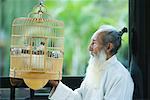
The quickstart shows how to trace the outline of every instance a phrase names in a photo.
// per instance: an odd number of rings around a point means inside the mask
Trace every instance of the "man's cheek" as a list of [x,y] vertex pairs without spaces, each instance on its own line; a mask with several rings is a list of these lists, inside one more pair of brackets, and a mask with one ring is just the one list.
[[95,48],[95,50],[93,52],[97,55],[99,52],[100,51],[99,48]]

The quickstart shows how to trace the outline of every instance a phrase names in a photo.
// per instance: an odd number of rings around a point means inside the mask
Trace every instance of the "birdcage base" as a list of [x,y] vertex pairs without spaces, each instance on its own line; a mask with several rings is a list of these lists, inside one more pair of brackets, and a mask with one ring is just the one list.
[[23,79],[26,85],[30,88],[36,90],[40,89],[46,85],[49,80],[61,80],[62,78],[62,74],[58,72],[36,72],[32,71],[28,72],[30,71],[25,71],[15,70],[11,69],[10,72],[10,77],[15,78],[19,78]]
[[41,79],[56,80],[61,80],[62,78],[62,73],[58,72],[41,72],[27,71],[23,71],[10,69],[10,77],[16,78],[20,78],[23,79],[21,78],[30,79]]
[[47,84],[48,80],[46,79],[23,79],[26,85],[30,88],[34,90],[37,90],[42,88]]

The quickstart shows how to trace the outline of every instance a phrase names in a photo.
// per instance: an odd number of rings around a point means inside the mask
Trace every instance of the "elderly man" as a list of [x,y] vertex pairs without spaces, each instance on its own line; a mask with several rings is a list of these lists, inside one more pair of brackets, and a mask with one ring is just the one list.
[[74,91],[72,90],[61,82],[55,81],[50,81],[53,87],[52,91],[50,92],[49,99],[52,100],[132,100],[133,91],[134,89],[134,85],[131,77],[129,72],[128,71],[117,59],[115,55],[121,45],[121,37],[124,32],[126,32],[126,29],[122,29],[124,30],[118,32],[114,27],[107,25],[103,25],[95,32],[91,39],[91,43],[90,44],[89,49],[91,56],[90,58],[88,68],[87,66],[86,76],[80,87]]

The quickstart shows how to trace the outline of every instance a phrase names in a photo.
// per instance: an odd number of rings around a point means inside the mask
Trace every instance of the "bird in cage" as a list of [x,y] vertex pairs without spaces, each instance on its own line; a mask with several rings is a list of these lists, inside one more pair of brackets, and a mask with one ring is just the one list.
[[57,58],[63,57],[61,56],[63,55],[61,51],[52,51],[52,57]]
[[41,45],[37,46],[36,51],[37,49],[37,54],[40,55],[44,55],[44,47],[45,43],[44,42],[40,42],[40,44]]

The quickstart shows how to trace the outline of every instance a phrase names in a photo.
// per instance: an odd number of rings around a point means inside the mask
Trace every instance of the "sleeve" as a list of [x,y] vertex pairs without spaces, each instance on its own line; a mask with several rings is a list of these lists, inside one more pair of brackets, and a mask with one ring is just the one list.
[[116,81],[112,80],[114,81],[110,81],[113,83],[109,83],[111,84],[107,87],[105,88],[107,88],[104,96],[104,100],[132,100],[133,91],[134,85],[132,79],[130,77],[126,77],[122,76],[124,77],[118,77],[120,78],[117,77]]
[[60,81],[55,91],[51,96],[50,94],[48,98],[51,100],[82,100],[82,84],[80,88],[79,88],[74,91],[65,85],[61,82]]

